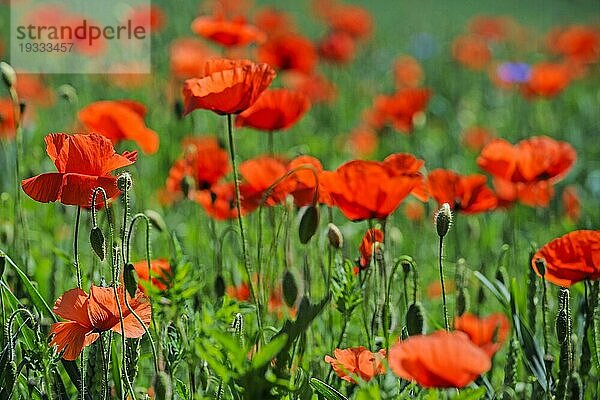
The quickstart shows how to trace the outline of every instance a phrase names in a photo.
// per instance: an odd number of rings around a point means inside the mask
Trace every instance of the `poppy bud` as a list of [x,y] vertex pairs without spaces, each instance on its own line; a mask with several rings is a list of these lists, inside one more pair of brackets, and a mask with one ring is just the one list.
[[458,292],[456,302],[456,311],[458,316],[460,316],[464,314],[469,307],[469,299],[468,295],[467,290],[464,286],[458,290]]
[[123,277],[125,288],[131,297],[135,297],[135,295],[137,288],[137,282],[135,274],[135,267],[130,263],[126,263],[123,273]]
[[62,84],[57,90],[58,93],[60,97],[66,101],[71,104],[76,104],[78,98],[77,93],[74,87],[68,84]]
[[569,399],[578,400],[583,400],[583,387],[581,378],[577,372],[573,372],[570,377],[569,382]]
[[121,191],[125,191],[131,189],[132,183],[131,175],[127,172],[123,172],[118,176],[117,181],[117,186]]
[[17,77],[15,71],[11,65],[5,62],[0,62],[0,73],[4,82],[8,88],[11,88],[15,86],[17,81]]
[[538,271],[541,276],[544,277],[546,269],[546,264],[545,259],[541,258],[539,258],[535,260],[535,264]]
[[556,331],[557,339],[560,344],[564,343],[568,338],[569,324],[567,311],[563,309],[559,311],[556,318],[555,327]]
[[215,280],[214,286],[215,292],[218,298],[220,298],[224,296],[225,292],[225,282],[223,276],[220,274],[218,274]]
[[[193,177],[187,175],[182,179],[181,184],[181,189],[183,193],[184,197],[188,197],[189,193],[194,190],[195,186],[195,182]],[[212,196],[212,191],[211,194]]]
[[179,100],[175,102],[173,111],[177,119],[182,119],[184,115],[184,109],[183,102]]
[[0,279],[1,279],[5,270],[6,262],[6,256],[4,253],[0,253]]
[[419,302],[415,303],[412,303],[409,307],[406,314],[406,325],[408,332],[409,336],[419,335],[423,334],[424,330],[424,322],[422,306]]
[[340,249],[343,247],[343,236],[340,230],[335,224],[329,222],[328,226],[328,230],[327,235],[329,242],[329,243],[333,248]]
[[447,234],[451,226],[452,222],[452,215],[450,207],[448,203],[444,203],[435,215],[435,221],[437,232],[439,237],[442,238]]
[[172,391],[170,379],[169,375],[163,371],[160,371],[155,377],[153,386],[155,393],[155,400],[168,400],[172,398]]
[[298,294],[298,288],[293,274],[288,270],[286,270],[283,277],[282,283],[283,295],[285,303],[289,307],[293,307],[296,301]]
[[403,271],[404,274],[407,275],[410,273],[412,267],[410,262],[406,261],[402,261],[401,264]]
[[91,246],[94,251],[101,261],[103,261],[105,257],[105,239],[102,231],[97,225],[91,229],[90,236],[90,240]]
[[20,100],[19,103],[19,114],[21,119],[23,116],[27,107],[27,102],[26,104],[25,100]]
[[304,209],[304,211],[301,217],[299,228],[299,236],[301,244],[307,244],[310,239],[314,236],[319,225],[319,211],[318,206],[310,205]]
[[153,210],[149,209],[144,212],[144,213],[148,218],[151,224],[160,232],[166,232],[168,229],[166,224],[162,216],[157,212]]

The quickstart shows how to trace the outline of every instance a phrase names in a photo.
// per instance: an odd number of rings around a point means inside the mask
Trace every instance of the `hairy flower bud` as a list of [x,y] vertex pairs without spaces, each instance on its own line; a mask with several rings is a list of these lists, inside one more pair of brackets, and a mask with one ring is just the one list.
[[444,203],[440,208],[435,215],[435,222],[438,235],[442,238],[447,234],[451,226],[452,222],[452,215],[450,207],[448,203]]
[[5,62],[0,62],[0,74],[2,77],[2,79],[8,88],[11,88],[15,86],[17,81],[17,77],[15,71],[11,65]]
[[343,236],[340,230],[335,224],[329,222],[328,227],[327,235],[329,242],[329,244],[333,247],[337,249],[339,249],[343,247]]
[[132,185],[132,180],[131,175],[127,172],[123,172],[118,176],[117,181],[117,186],[119,190],[123,191],[131,189]]

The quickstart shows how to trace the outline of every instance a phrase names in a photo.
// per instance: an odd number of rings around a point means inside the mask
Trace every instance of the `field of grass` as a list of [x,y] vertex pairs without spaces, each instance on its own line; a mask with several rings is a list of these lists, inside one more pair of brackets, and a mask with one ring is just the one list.
[[[0,55],[3,81],[0,87],[0,399],[412,399],[597,399],[600,393],[600,42],[600,4],[596,1],[337,1],[155,1],[150,75],[13,73],[10,55],[10,4],[0,4]],[[260,82],[272,89],[288,89],[303,101],[305,109],[285,127],[259,130],[236,122],[248,107],[226,108],[227,101],[247,101]],[[193,33],[191,23],[201,15],[223,22],[239,21],[231,36],[256,25],[262,32],[245,45],[225,46],[221,35]],[[246,59],[275,76],[233,86],[226,73],[205,73],[214,58]],[[268,45],[293,36],[300,39],[278,65],[264,65]],[[98,186],[109,194],[108,206],[92,211],[91,195]],[[263,120],[292,106],[280,100],[261,116]],[[183,38],[192,39],[196,45],[175,51]],[[250,66],[223,68],[249,75]],[[30,178],[59,171],[61,178]],[[340,42],[323,43],[334,32]]]

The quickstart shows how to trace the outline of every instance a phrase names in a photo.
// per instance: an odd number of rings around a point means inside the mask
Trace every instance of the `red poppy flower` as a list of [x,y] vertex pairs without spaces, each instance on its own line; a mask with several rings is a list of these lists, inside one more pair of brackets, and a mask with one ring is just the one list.
[[468,148],[473,151],[479,151],[486,145],[494,139],[494,134],[489,130],[485,128],[481,127],[472,127],[465,131],[462,135],[462,141],[464,145]]
[[[151,265],[152,285],[161,292],[167,289],[171,274],[171,267],[169,261],[165,259],[158,259],[154,260],[151,260],[150,265]],[[149,273],[147,260],[142,260],[132,264],[140,280],[149,281]],[[140,289],[142,289],[140,284]]]
[[[238,214],[236,204],[235,187],[233,182],[226,182],[213,185],[208,189],[194,192],[193,199],[202,206],[207,215],[217,220],[228,220],[236,218]],[[245,192],[250,190],[253,195],[255,193],[248,188],[248,185],[243,184],[239,187],[242,199],[241,206],[242,216],[257,207],[255,198],[251,198],[252,202],[247,208],[249,202],[245,200]]]
[[381,95],[375,98],[372,112],[367,118],[374,127],[381,128],[382,124],[389,124],[398,131],[404,133],[410,133],[413,128],[413,121],[415,116],[419,113],[424,112],[432,93],[430,89],[416,88],[405,88],[397,91],[394,95],[390,96]]
[[497,205],[497,199],[491,189],[486,186],[487,177],[480,174],[475,174],[464,176],[450,170],[437,169],[430,172],[427,179],[430,195],[435,198],[438,204],[448,203],[452,209],[463,213],[470,214],[488,211],[495,209]]
[[20,100],[24,100],[28,103],[28,107],[31,104],[41,106],[50,106],[54,101],[54,94],[44,83],[39,75],[31,74],[17,74],[17,79],[15,87]]
[[295,24],[291,15],[283,11],[270,7],[265,7],[255,13],[254,17],[255,23],[258,28],[266,33],[270,37],[295,32]]
[[498,199],[498,206],[506,208],[518,201],[525,205],[533,207],[547,207],[554,194],[554,186],[548,181],[531,182],[525,183],[519,182],[515,183],[494,177],[493,182],[494,190]]
[[515,183],[517,182],[528,183],[540,181],[547,181],[555,183],[563,178],[571,169],[576,159],[576,152],[569,143],[555,140],[545,136],[539,136],[526,139],[514,145],[503,139],[495,139],[484,147],[477,161],[479,167],[498,178]]
[[297,311],[295,307],[289,308],[285,303],[283,297],[282,291],[280,287],[276,287],[270,294],[267,306],[268,312],[275,315],[279,319],[280,319],[287,315],[293,318],[296,316],[296,311]]
[[354,58],[356,50],[355,40],[351,35],[343,31],[332,31],[323,39],[322,39],[318,45],[318,50],[321,57],[326,60],[334,63],[343,64],[350,62]]
[[492,55],[487,43],[483,38],[475,35],[464,35],[456,38],[453,43],[452,50],[454,59],[466,67],[473,70],[482,70],[491,61]]
[[375,353],[370,352],[363,346],[351,348],[334,350],[334,358],[326,354],[324,361],[330,364],[337,375],[342,379],[357,384],[356,377],[368,382],[376,375],[385,373],[385,368],[382,361],[386,357],[385,350],[382,349]]
[[322,76],[315,74],[307,74],[291,70],[283,74],[283,80],[286,86],[290,88],[306,95],[313,104],[325,102],[329,103],[334,101],[337,95],[335,85]]
[[12,102],[9,98],[0,99],[0,138],[11,139],[15,137],[16,131],[16,126],[14,116],[14,108]]
[[131,21],[131,25],[136,27],[141,26],[145,27],[149,32],[156,33],[163,29],[166,23],[166,17],[162,9],[158,5],[152,4],[154,5],[138,5],[134,7],[127,19]]
[[129,100],[121,100],[119,101],[99,101],[90,104],[79,111],[78,117],[88,131],[100,134],[108,138],[115,144],[122,140],[133,140],[142,150],[145,154],[153,154],[158,150],[159,142],[158,134],[153,130],[147,128],[144,122],[144,117],[146,113],[146,109],[143,104]]
[[396,209],[404,198],[418,185],[422,175],[418,172],[403,174],[395,174],[381,162],[354,160],[341,166],[324,182],[326,192],[329,193],[335,204],[348,219],[355,221],[374,218],[384,219]]
[[181,38],[172,42],[170,48],[170,64],[171,70],[174,76],[179,79],[187,79],[196,77],[202,74],[204,63],[211,59],[219,58],[216,52],[199,40],[194,38]]
[[488,354],[470,341],[467,335],[462,332],[453,332],[439,331],[432,334],[412,336],[395,344],[390,351],[389,358],[389,365],[392,371],[401,378],[417,382],[421,386],[429,388],[462,388],[474,381],[477,377],[491,368],[491,360]]
[[576,223],[580,218],[581,214],[581,203],[576,187],[572,185],[568,185],[563,191],[562,195],[562,199],[564,214],[567,218]]
[[422,203],[417,201],[408,201],[404,207],[404,214],[409,221],[417,222],[423,220],[425,213],[425,209]]
[[359,249],[361,255],[359,263],[361,269],[366,269],[370,265],[372,256],[383,243],[384,241],[384,232],[379,229],[368,229],[365,233],[361,242]]
[[238,17],[229,21],[220,16],[202,16],[193,20],[191,27],[193,32],[207,39],[226,47],[243,46],[253,43],[263,43],[266,39],[266,34],[254,26],[246,22],[245,18]]
[[303,36],[291,33],[270,38],[268,41],[258,48],[258,61],[268,64],[279,70],[292,70],[308,74],[312,73],[317,63],[318,59],[317,51],[311,41]]
[[411,88],[418,87],[422,81],[424,76],[423,70],[419,62],[411,56],[401,56],[396,59],[393,69],[395,82],[398,89],[407,87]]
[[[427,287],[426,293],[428,298],[432,300],[438,299],[442,297],[442,287],[439,279],[430,283]],[[447,295],[452,294],[455,290],[455,284],[453,281],[445,282],[444,291]]]
[[512,21],[508,17],[488,15],[479,15],[472,18],[469,22],[469,31],[487,40],[500,42],[507,38]]
[[[259,157],[247,160],[240,164],[239,171],[246,184],[243,199],[248,207],[259,207],[264,192],[279,179],[283,177],[288,171],[286,163],[277,158],[266,156]],[[291,193],[295,188],[295,179],[291,176],[277,184],[273,189],[271,194],[267,199],[265,204],[271,206],[282,203],[287,195]]]
[[228,286],[226,289],[226,293],[228,296],[241,302],[249,301],[251,296],[250,293],[250,288],[246,282],[242,282],[239,286]]
[[317,196],[319,203],[323,203],[327,202],[327,199],[322,197],[319,192],[315,178],[315,172],[318,178],[323,169],[321,162],[317,159],[311,156],[305,155],[294,158],[288,165],[288,170],[292,170],[303,166],[311,166],[314,168],[314,172],[307,169],[298,169],[292,176],[295,181],[294,189],[291,193],[294,198],[295,204],[300,207],[312,204],[315,193],[317,189]]
[[[69,135],[62,133],[46,135],[45,140],[47,153],[54,163],[59,172],[42,174],[22,181],[22,187],[25,193],[33,199],[43,203],[58,201],[64,204],[90,207],[94,189],[101,186],[106,192],[108,199],[117,196],[120,192],[116,185],[116,178],[110,175],[110,171],[133,164],[137,158],[137,152],[124,152],[123,155],[116,154],[110,140],[102,136],[93,134],[89,135],[79,134]],[[96,204],[101,204],[102,197],[98,197]]]
[[[69,290],[56,300],[53,310],[57,315],[69,321],[53,323],[50,329],[50,346],[57,345],[57,352],[64,352],[62,357],[67,360],[75,360],[86,346],[90,345],[100,337],[99,333],[110,330],[122,334],[121,321],[113,287],[100,287],[92,285],[89,295],[79,288]],[[144,328],[126,306],[124,297],[125,293],[123,286],[118,286],[117,292],[123,318],[124,334],[126,338],[140,338],[145,332]],[[147,328],[151,319],[151,308],[148,300],[139,289],[133,299],[127,294],[129,304]]]
[[548,46],[553,53],[561,55],[573,62],[586,64],[600,61],[600,30],[593,26],[577,25],[572,25],[561,29],[552,30],[547,39]]
[[310,103],[307,97],[302,93],[285,89],[275,89],[271,90],[267,89],[262,94],[252,106],[245,110],[236,117],[236,125],[248,127],[269,132],[288,129],[298,121],[306,112],[310,107]]
[[600,231],[596,230],[578,230],[566,234],[549,242],[536,252],[532,259],[532,266],[538,275],[541,275],[535,262],[541,259],[545,260],[545,279],[557,285],[568,287],[576,283],[587,279],[594,280],[600,278]]
[[508,337],[510,330],[510,323],[507,317],[501,313],[495,313],[483,318],[480,318],[470,313],[466,313],[461,316],[456,318],[454,324],[455,330],[465,332],[469,337],[471,341],[485,351],[491,357],[499,350]]
[[344,32],[356,39],[363,39],[369,36],[373,28],[373,19],[370,13],[364,8],[357,5],[343,4],[339,3],[329,8],[326,12],[324,16],[331,30]]
[[194,189],[201,190],[207,189],[215,184],[228,173],[230,168],[228,154],[221,146],[216,137],[207,136],[203,137],[193,137],[185,139],[183,143],[184,151],[184,156],[175,161],[174,165],[170,169],[166,184],[166,190],[180,197],[182,192],[182,186],[184,179],[193,179]]
[[526,97],[538,96],[545,97],[551,97],[555,96],[564,90],[570,82],[572,77],[572,72],[567,64],[551,63],[539,63],[532,66],[530,73],[529,79],[521,89]]
[[275,76],[274,70],[267,64],[256,64],[248,60],[213,59],[206,62],[199,77],[186,80],[183,88],[184,100],[184,116],[196,109],[207,109],[221,115],[230,114],[238,114],[252,105],[270,84]]
[[379,140],[376,132],[366,125],[362,125],[352,131],[349,135],[347,144],[349,152],[356,158],[366,158],[374,153],[378,145]]
[[[396,153],[390,155],[384,159],[383,164],[394,175],[398,175],[419,173],[425,162],[424,160],[417,159],[414,155],[407,153]],[[421,174],[418,183],[411,192],[411,194],[423,202],[428,202],[429,196],[427,185]]]

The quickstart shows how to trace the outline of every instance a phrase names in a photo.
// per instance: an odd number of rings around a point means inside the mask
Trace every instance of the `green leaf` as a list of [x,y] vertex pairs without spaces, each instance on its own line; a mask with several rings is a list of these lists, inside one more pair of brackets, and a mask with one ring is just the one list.
[[123,275],[124,284],[127,291],[132,298],[134,298],[138,286],[134,267],[131,263],[127,263],[124,268]]
[[317,206],[312,205],[305,208],[303,213],[301,217],[299,228],[299,236],[301,244],[307,244],[317,231],[319,224],[319,210]]
[[262,367],[275,358],[285,345],[287,341],[287,334],[282,334],[284,335],[277,336],[266,345],[260,349],[260,350],[252,359],[251,364],[251,368],[258,369]]
[[317,392],[328,400],[346,400],[348,399],[338,391],[329,385],[322,381],[316,378],[311,378],[309,383],[312,388]]
[[486,395],[486,391],[485,387],[480,387],[478,388],[471,388],[463,390],[461,390],[459,394],[451,398],[454,400],[478,400],[482,398]]

